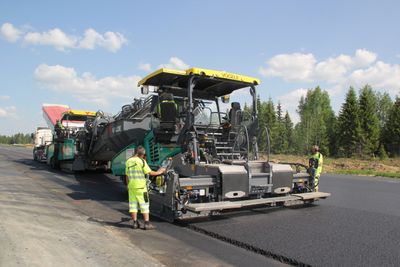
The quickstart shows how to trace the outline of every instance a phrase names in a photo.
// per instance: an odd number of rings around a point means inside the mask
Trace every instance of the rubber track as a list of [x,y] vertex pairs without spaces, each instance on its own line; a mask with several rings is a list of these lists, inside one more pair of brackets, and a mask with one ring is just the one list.
[[311,267],[311,265],[279,254],[252,246],[252,245],[217,234],[189,224],[185,224],[181,225],[189,229],[211,237],[227,243],[231,244],[235,246],[264,256],[278,261],[282,263],[294,266],[305,267]]

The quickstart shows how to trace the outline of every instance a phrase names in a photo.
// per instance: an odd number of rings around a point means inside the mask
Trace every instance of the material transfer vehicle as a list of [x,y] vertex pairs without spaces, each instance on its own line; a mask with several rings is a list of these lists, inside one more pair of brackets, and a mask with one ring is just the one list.
[[106,166],[108,162],[98,162],[90,161],[85,152],[85,143],[87,142],[87,138],[85,128],[85,124],[88,119],[96,117],[96,112],[70,109],[68,107],[60,116],[59,120],[56,120],[53,126],[53,140],[50,144],[46,146],[46,153],[47,163],[53,168],[60,168],[67,171],[82,171],[91,169],[95,169],[100,166]]

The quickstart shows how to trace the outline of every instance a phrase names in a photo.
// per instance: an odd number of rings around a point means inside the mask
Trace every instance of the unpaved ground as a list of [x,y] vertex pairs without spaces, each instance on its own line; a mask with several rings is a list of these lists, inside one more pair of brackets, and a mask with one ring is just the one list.
[[143,266],[163,266],[159,262],[137,247],[126,238],[111,228],[88,222],[87,217],[80,212],[76,207],[55,195],[57,188],[51,188],[47,190],[35,182],[37,177],[25,171],[23,176],[19,175],[19,171],[11,167],[11,163],[4,160],[4,156],[0,154],[0,241],[0,266]]
[[[396,172],[400,178],[400,158],[393,158],[382,160],[378,159],[380,158],[371,159],[334,158],[324,157],[323,172],[326,173],[336,173],[347,172],[356,174],[358,170],[360,174],[373,175],[381,173],[394,174],[390,176],[395,176]],[[278,162],[292,162],[301,163],[306,165],[308,164],[308,160],[307,156],[287,155],[283,155],[280,154],[276,155],[271,155],[271,160]]]
[[160,263],[167,266],[255,266],[286,266],[279,262],[202,234],[195,232],[180,224],[172,224],[153,217],[153,223],[158,227],[154,231],[132,230],[128,210],[126,189],[118,178],[108,174],[94,173],[68,174],[52,170],[48,166],[32,161],[32,150],[21,147],[0,145],[0,266],[156,266]]

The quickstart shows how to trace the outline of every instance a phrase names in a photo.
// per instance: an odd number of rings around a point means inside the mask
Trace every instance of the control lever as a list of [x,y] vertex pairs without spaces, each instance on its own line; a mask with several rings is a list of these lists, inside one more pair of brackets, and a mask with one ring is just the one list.
[[167,170],[168,172],[168,168],[169,170],[172,164],[172,158],[168,158],[161,163],[161,168],[163,168]]

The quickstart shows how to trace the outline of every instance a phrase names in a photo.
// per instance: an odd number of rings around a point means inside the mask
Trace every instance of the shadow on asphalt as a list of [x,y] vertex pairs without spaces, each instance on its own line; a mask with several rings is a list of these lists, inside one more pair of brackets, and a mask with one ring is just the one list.
[[247,208],[242,209],[228,210],[218,215],[207,217],[195,218],[182,221],[176,221],[174,224],[182,226],[189,226],[193,224],[200,224],[215,221],[221,221],[228,220],[236,218],[245,217],[249,217],[257,215],[267,215],[272,214],[276,212],[281,212],[285,209],[291,209],[289,210],[298,209],[308,209],[313,208],[319,206],[316,204],[305,204],[297,206],[289,207],[283,207],[279,206],[275,207],[262,207],[250,209],[245,209]]
[[[90,200],[98,202],[113,202],[114,204],[106,205],[109,207],[118,212],[123,216],[119,222],[111,221],[104,221],[93,218],[88,218],[93,222],[97,222],[106,225],[121,228],[129,228],[132,226],[126,223],[131,220],[130,215],[126,208],[120,208],[119,203],[123,204],[128,202],[128,199],[126,187],[118,178],[105,173],[93,171],[81,172],[75,174],[71,174],[58,170],[53,169],[44,163],[37,162],[30,159],[19,159],[14,161],[14,162],[28,166],[32,172],[37,171],[46,171],[52,174],[63,176],[66,179],[60,180],[52,180],[74,192],[65,194],[73,200]],[[152,215],[152,222],[164,222],[166,221]],[[68,179],[72,179],[70,183],[67,182]]]
[[30,170],[34,170],[32,171],[39,170],[50,170],[46,164],[44,163],[37,162],[32,159],[22,158],[21,159],[11,160],[12,162],[25,165],[30,167]]
[[115,227],[120,228],[132,228],[131,224],[127,224],[130,222],[131,218],[127,217],[122,217],[120,221],[116,222],[105,221],[101,220],[91,217],[90,217],[86,220],[93,223],[97,223],[102,225]]
[[[67,194],[70,197],[75,200],[113,201],[119,202],[123,201],[127,201],[127,192],[124,185],[116,178],[110,178],[107,174],[99,172],[89,172],[72,174],[61,171],[63,170],[53,169],[44,163],[37,162],[31,159],[22,158],[22,159],[13,160],[14,162],[28,166],[32,172],[39,171],[46,171],[50,174],[60,175],[66,179],[53,179],[52,181],[56,182],[61,185],[67,187],[74,192]],[[71,181],[67,182],[69,178]],[[110,190],[111,187],[114,190]]]

